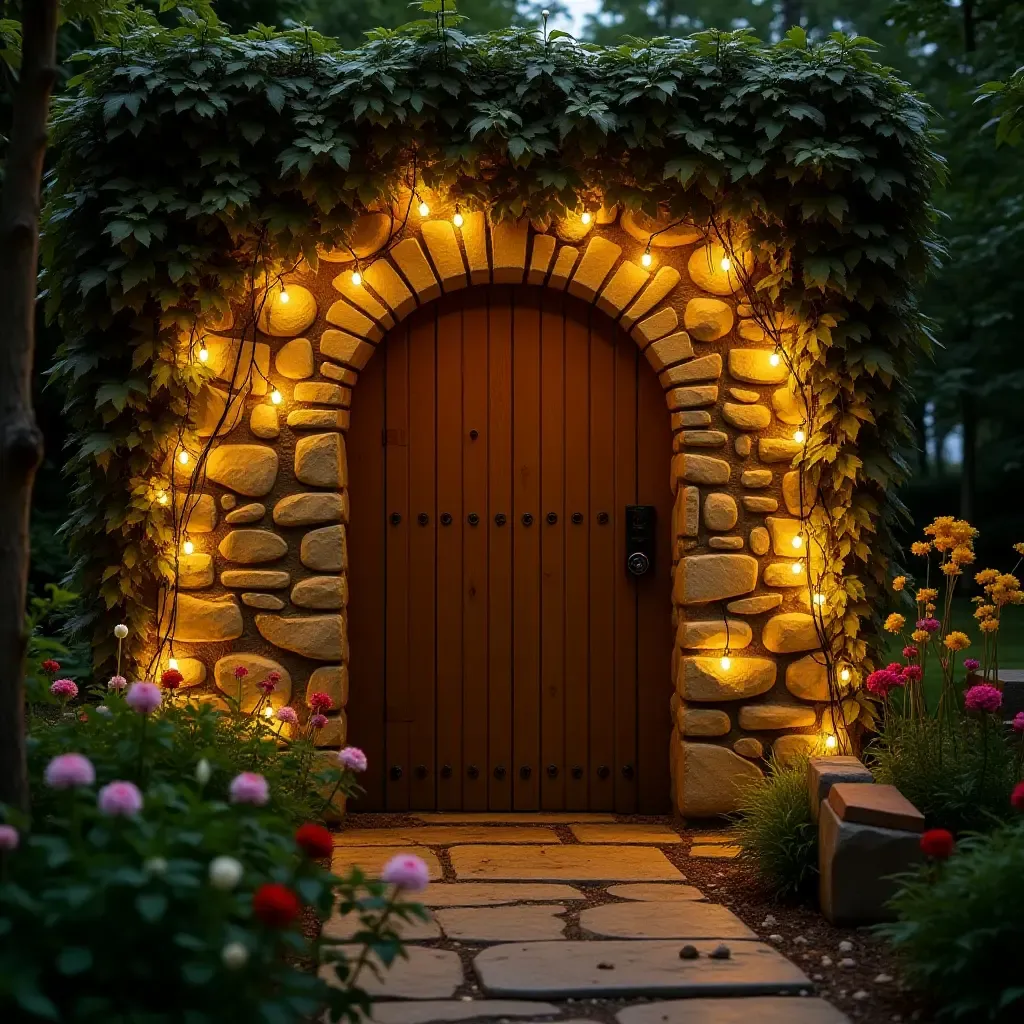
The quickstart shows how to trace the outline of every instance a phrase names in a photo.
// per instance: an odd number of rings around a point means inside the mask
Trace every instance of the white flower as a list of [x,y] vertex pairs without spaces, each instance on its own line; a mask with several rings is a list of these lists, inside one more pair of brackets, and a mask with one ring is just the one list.
[[123,639],[127,637],[128,633],[128,627],[124,624],[119,624],[114,627],[114,634],[116,638]]
[[225,945],[222,950],[221,955],[222,962],[228,969],[235,970],[239,969],[245,966],[249,958],[249,952],[246,946],[240,942],[230,942]]
[[201,786],[205,786],[210,780],[212,773],[212,769],[210,763],[206,758],[201,758],[196,766],[195,773],[195,777],[197,781]]
[[238,860],[229,856],[219,856],[212,861],[209,866],[209,877],[211,885],[220,890],[227,891],[234,889],[242,878],[243,866]]
[[163,876],[166,872],[168,868],[168,864],[165,858],[157,856],[146,859],[143,866],[149,875],[158,876]]

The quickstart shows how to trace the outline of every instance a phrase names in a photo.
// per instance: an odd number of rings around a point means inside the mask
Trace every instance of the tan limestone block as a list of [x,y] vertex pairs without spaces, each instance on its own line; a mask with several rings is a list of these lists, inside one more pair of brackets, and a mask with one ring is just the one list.
[[749,537],[751,549],[755,555],[763,555],[768,552],[770,545],[770,534],[766,528],[758,526],[751,530]]
[[795,394],[791,386],[785,386],[775,390],[772,394],[771,399],[772,406],[779,420],[784,423],[794,425],[802,425],[806,422],[807,416],[806,405],[801,395]]
[[785,381],[789,371],[783,361],[777,366],[771,365],[770,358],[773,351],[765,349],[734,348],[729,351],[728,365],[730,374],[735,378],[748,383],[763,384],[777,384]]
[[741,338],[745,340],[754,342],[765,341],[768,336],[761,326],[751,319],[741,319],[739,326],[738,332]]
[[729,602],[726,606],[726,611],[733,614],[756,615],[771,610],[781,605],[782,601],[782,595],[772,593],[760,595]]
[[671,411],[675,411],[711,405],[718,401],[719,387],[713,386],[684,387],[672,389],[666,393],[666,400]]
[[415,298],[402,278],[386,259],[378,259],[363,271],[362,276],[363,280],[373,291],[392,311],[396,320],[401,320],[416,308]]
[[331,697],[335,708],[344,708],[347,704],[349,692],[349,681],[347,665],[325,666],[314,670],[311,674],[307,686],[305,703],[309,706],[309,700],[313,693],[324,693]]
[[181,529],[191,535],[207,533],[212,531],[217,525],[217,514],[216,503],[211,495],[203,493],[189,497],[185,494],[179,493],[174,496],[178,517],[182,524]]
[[250,392],[249,385],[243,385],[241,390],[230,402],[228,393],[207,383],[200,390],[194,401],[190,411],[196,434],[202,439],[214,436],[222,437],[227,435],[241,423],[245,414],[245,401]]
[[491,225],[491,240],[493,273],[492,277],[493,283],[521,283],[524,279],[526,262],[529,221],[525,217],[515,221],[505,221]]
[[766,566],[763,573],[763,581],[767,586],[780,587],[798,587],[806,584],[806,572],[801,569],[794,573],[793,566],[800,563],[795,562],[773,563]]
[[765,513],[777,511],[778,507],[778,501],[773,498],[761,496],[749,496],[745,495],[741,499],[743,506],[747,511],[759,513]]
[[810,654],[792,662],[786,667],[785,684],[790,693],[803,700],[821,702],[829,700],[828,674],[823,653],[819,652],[815,654]]
[[708,538],[708,545],[711,549],[722,550],[742,550],[746,544],[741,536],[732,535],[728,536],[716,535]]
[[[665,368],[692,358],[693,354],[692,344],[686,332],[676,332],[654,343],[645,350],[646,357],[657,373]],[[712,379],[696,377],[687,379]],[[664,388],[665,384],[664,376],[661,380]]]
[[346,240],[347,246],[337,249],[329,249],[321,248],[317,251],[320,258],[328,262],[347,263],[352,261],[354,256],[359,259],[364,259],[372,255],[383,247],[391,236],[394,225],[393,218],[386,213],[375,211],[360,216],[353,225]]
[[533,238],[530,266],[527,277],[527,283],[535,285],[543,284],[551,265],[557,241],[553,235],[546,235],[536,234]]
[[596,221],[592,216],[588,223],[584,223],[581,214],[571,214],[567,217],[551,219],[535,219],[531,222],[536,231],[547,230],[552,227],[554,232],[561,241],[574,244],[582,242],[596,227]]
[[721,300],[705,297],[696,297],[689,300],[684,311],[684,325],[694,338],[702,342],[711,342],[716,341],[727,335],[732,328],[734,320],[733,312],[730,306]]
[[760,401],[760,395],[758,392],[734,387],[729,387],[729,395],[738,402],[746,404],[753,404]]
[[305,338],[296,338],[284,344],[278,351],[275,357],[275,367],[278,374],[290,380],[301,380],[311,377],[314,372],[314,362],[313,349],[309,340]]
[[803,451],[803,444],[790,439],[778,438],[759,438],[758,443],[758,457],[760,461],[769,464],[781,462],[792,463],[793,459]]
[[485,214],[481,211],[463,212],[463,224],[460,230],[469,270],[470,282],[474,284],[484,284],[490,281],[490,267],[487,251],[487,228]]
[[304,579],[296,583],[291,593],[291,603],[298,607],[315,610],[338,610],[347,606],[347,579],[342,576],[320,576]]
[[323,332],[320,341],[320,352],[325,357],[347,365],[353,369],[360,370],[364,367],[375,350],[375,346],[369,342],[338,330],[328,329]]
[[675,331],[678,326],[678,317],[674,308],[670,306],[664,306],[652,315],[641,321],[632,329],[631,335],[642,349],[651,343]]
[[294,389],[293,397],[294,401],[307,403],[348,407],[351,403],[351,388],[341,386],[336,384],[314,382],[298,383]]
[[384,336],[381,327],[359,310],[344,300],[339,299],[332,304],[326,315],[327,322],[347,333],[376,342]]
[[758,564],[755,558],[745,554],[707,554],[685,556],[676,567],[674,580],[673,599],[679,605],[701,604],[743,595],[752,592],[757,582]]
[[714,743],[674,741],[671,752],[673,787],[677,808],[684,817],[701,818],[733,813],[739,808],[744,792],[751,784],[761,779],[763,774],[758,766],[734,753],[728,748]]
[[715,737],[726,735],[731,729],[731,721],[728,714],[723,711],[707,709],[681,707],[675,719],[681,735],[688,736]]
[[226,487],[244,496],[260,497],[270,492],[276,481],[278,470],[278,455],[274,449],[264,445],[226,444],[213,449],[206,459],[206,473],[208,480]]
[[641,211],[627,211],[622,213],[621,226],[625,232],[636,240],[653,248],[673,248],[693,243],[701,237],[701,232],[693,224],[677,223],[678,218],[672,217],[665,212],[655,218]]
[[646,288],[627,310],[620,321],[624,329],[628,329],[657,306],[660,302],[676,288],[680,280],[680,275],[675,268],[665,266],[660,267]]
[[708,529],[722,532],[730,530],[734,527],[738,519],[738,511],[735,500],[730,494],[722,492],[710,493],[705,499],[703,516],[705,525]]
[[615,223],[618,216],[619,209],[617,203],[610,206],[600,206],[594,216],[596,225],[605,226]]
[[314,745],[318,748],[324,749],[329,748],[340,748],[346,743],[347,735],[347,715],[343,712],[327,715],[328,721],[316,734],[314,738]]
[[680,622],[676,632],[676,642],[681,648],[692,649],[720,649],[739,650],[748,646],[753,638],[752,630],[749,624],[739,619],[730,619],[726,621],[721,618],[715,619],[691,621],[684,620]]
[[346,625],[344,615],[338,614],[298,617],[265,614],[255,616],[255,624],[261,636],[276,647],[319,661],[347,661]]
[[347,270],[333,279],[332,286],[351,304],[378,322],[385,330],[394,326],[395,320],[387,308],[371,294],[362,281],[363,274],[358,285],[352,281],[352,270]]
[[275,405],[261,404],[253,407],[250,417],[250,430],[253,435],[262,439],[272,439],[280,436],[280,428],[278,420],[278,412]]
[[791,514],[804,517],[809,516],[817,499],[817,493],[819,474],[815,466],[804,472],[801,484],[801,470],[793,470],[784,474],[782,484],[783,499],[787,509]]
[[[271,672],[276,672],[280,677],[269,698],[269,703],[276,708],[288,704],[292,693],[292,682],[290,674],[284,666],[272,659],[249,653],[234,653],[219,659],[213,669],[215,686],[226,695],[240,701],[243,712],[251,712],[264,696],[258,685],[265,681]],[[247,674],[239,680],[234,673],[240,668],[244,668]]]
[[740,404],[725,402],[722,407],[722,414],[726,422],[738,429],[751,431],[764,429],[771,424],[771,411],[763,405]]
[[676,494],[673,512],[674,536],[696,537],[698,533],[700,492],[698,487],[680,487]]
[[236,525],[249,524],[260,521],[266,513],[266,508],[264,504],[260,503],[250,503],[230,511],[225,517],[225,522],[230,525]]
[[763,756],[764,750],[762,743],[757,739],[753,737],[743,737],[733,742],[733,748],[734,752],[744,757],[752,759],[756,759]]
[[285,556],[288,551],[287,542],[277,534],[265,529],[238,529],[230,532],[222,539],[218,547],[219,554],[226,560],[241,564],[255,564],[272,561]]
[[[710,355],[691,360],[676,366],[672,366],[660,373],[659,379],[663,388],[669,388],[694,382],[710,380],[716,380],[721,376],[722,368],[722,360],[718,352]],[[648,348],[647,353],[652,350]]]
[[797,612],[776,614],[765,624],[762,634],[762,643],[767,650],[777,654],[794,653],[819,649],[819,640],[813,617],[809,614]]
[[708,456],[686,453],[673,456],[671,469],[673,490],[679,480],[708,485],[720,485],[729,482],[732,469],[726,461]]
[[347,508],[344,496],[336,492],[312,492],[288,495],[277,502],[273,510],[273,521],[280,526],[305,526],[347,521]]
[[739,456],[745,458],[750,454],[751,448],[751,440],[749,436],[745,435],[739,435],[734,442],[734,449]]
[[760,695],[771,689],[776,679],[777,667],[775,661],[769,658],[747,657],[731,658],[728,669],[722,667],[720,656],[711,657],[687,656],[681,658],[676,683],[676,691],[684,700],[705,701],[712,702],[738,700]]
[[294,469],[296,478],[302,483],[315,487],[338,488],[347,486],[347,460],[344,440],[339,433],[324,433],[301,438],[296,442],[294,457]]
[[563,246],[559,249],[549,280],[549,284],[552,288],[564,290],[567,284],[578,255],[578,250],[568,246]]
[[178,658],[178,668],[184,678],[179,688],[186,689],[200,685],[207,679],[207,667],[201,660],[193,658]]
[[421,304],[437,298],[441,295],[441,288],[417,239],[408,237],[391,248],[390,257],[414,290]]
[[347,551],[344,525],[333,525],[309,531],[303,536],[300,547],[300,559],[303,565],[315,571],[337,573],[347,570]]
[[746,487],[760,489],[771,485],[773,478],[773,474],[771,470],[757,469],[759,470],[746,470],[741,473],[741,484]]
[[179,592],[176,602],[176,609],[173,613],[173,636],[171,629],[173,603],[170,599],[164,603],[160,620],[160,633],[177,643],[225,642],[236,639],[242,635],[244,629],[240,606],[236,598],[232,595],[208,599],[194,597]]
[[358,374],[355,370],[332,363],[324,362],[320,364],[319,375],[352,387],[356,382],[358,378]]
[[722,431],[710,430],[685,430],[674,437],[674,451],[680,451],[686,446],[707,448],[722,447],[728,442],[728,435]]
[[739,714],[739,724],[742,729],[752,731],[810,727],[815,724],[816,716],[813,708],[790,705],[779,705],[758,703],[747,705],[741,708]]
[[350,409],[297,409],[290,412],[287,418],[287,424],[291,429],[316,430],[334,429],[347,431],[350,423]]
[[823,745],[820,738],[815,734],[808,735],[798,734],[786,734],[776,738],[772,744],[772,754],[778,763],[785,765],[823,753]]
[[248,589],[286,589],[290,583],[290,574],[285,571],[263,570],[226,570],[221,573],[220,581],[223,586],[231,588]]
[[[768,516],[766,520],[766,524],[772,536],[773,554],[795,558],[806,553],[806,544],[803,540],[802,532],[804,525],[800,520]],[[799,547],[793,544],[794,538],[800,538]]]
[[568,286],[568,293],[589,301],[594,300],[622,252],[620,246],[600,236],[593,236],[589,242]]
[[677,431],[683,428],[694,427],[705,427],[710,425],[712,420],[710,412],[705,411],[684,411],[671,414],[671,426],[673,431]]
[[429,220],[421,224],[421,234],[444,291],[451,292],[468,286],[469,280],[453,225],[447,220]]
[[317,305],[314,296],[307,288],[296,284],[284,283],[281,287],[273,286],[267,292],[258,317],[259,330],[266,334],[276,337],[291,337],[303,333],[315,320],[317,313]]
[[753,258],[750,252],[729,254],[719,242],[710,242],[706,245],[695,249],[688,260],[687,267],[690,278],[698,288],[713,295],[731,295],[743,286],[734,266],[730,265],[728,270],[723,269],[723,260],[728,258],[733,265],[738,259],[748,275],[753,267]]
[[181,554],[178,559],[176,583],[180,589],[202,589],[213,584],[215,577],[212,560],[212,556],[206,553],[196,552],[191,555]]
[[596,302],[598,308],[613,317],[617,317],[634,298],[650,277],[648,272],[627,260],[621,264],[602,291]]
[[285,602],[281,599],[271,594],[259,593],[245,592],[241,594],[241,600],[244,605],[266,611],[278,611],[283,610],[286,606]]

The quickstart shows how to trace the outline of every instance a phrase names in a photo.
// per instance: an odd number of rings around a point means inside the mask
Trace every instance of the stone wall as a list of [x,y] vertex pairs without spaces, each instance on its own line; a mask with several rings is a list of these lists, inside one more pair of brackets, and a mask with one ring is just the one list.
[[[817,647],[805,574],[791,569],[807,550],[792,547],[800,528],[799,479],[789,464],[801,447],[792,437],[804,417],[783,363],[774,366],[772,343],[755,323],[723,250],[687,226],[672,227],[651,239],[658,224],[640,216],[601,210],[585,223],[488,225],[481,213],[465,213],[459,230],[443,207],[425,220],[412,215],[405,237],[361,269],[362,281],[354,284],[349,253],[326,253],[317,274],[295,274],[287,280],[287,300],[275,289],[264,307],[256,342],[240,342],[227,322],[206,336],[207,363],[218,376],[196,407],[196,433],[208,439],[223,419],[187,529],[197,551],[182,558],[173,648],[192,693],[204,700],[235,689],[234,667],[247,666],[246,694],[274,668],[284,676],[275,701],[292,703],[304,717],[307,691],[326,690],[339,708],[318,741],[325,747],[345,742],[348,477],[345,442],[352,387],[387,330],[422,304],[473,283],[519,283],[561,289],[595,304],[631,334],[662,381],[675,439],[669,477],[675,498],[673,616],[677,631],[665,701],[675,723],[670,760],[676,802],[682,813],[695,816],[732,810],[738,784],[757,775],[769,748],[782,757],[814,747],[827,689],[824,670],[809,654]],[[352,244],[357,256],[368,257],[388,241],[391,218],[373,213],[360,221]],[[194,463],[174,466],[182,482],[198,469]],[[650,240],[653,266],[641,265]],[[222,388],[233,379],[236,398]]]

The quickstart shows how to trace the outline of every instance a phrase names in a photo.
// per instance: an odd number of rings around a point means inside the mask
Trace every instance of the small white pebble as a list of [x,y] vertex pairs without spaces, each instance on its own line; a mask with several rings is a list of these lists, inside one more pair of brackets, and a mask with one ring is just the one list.
[[816,973],[812,975],[812,980],[819,982],[823,980],[824,976],[820,973]]
[[869,998],[869,993],[865,990],[859,990],[853,994],[853,999],[859,1001]]
[[765,918],[762,922],[761,927],[764,928],[768,928],[773,926],[777,923],[776,919],[773,915],[769,914]]
[[474,998],[470,995],[465,995],[460,997],[461,1001],[466,1002],[472,1002]]
[[802,935],[797,935],[793,940],[795,944],[802,945],[806,945],[808,940]]
[[851,968],[855,966],[855,961],[851,958],[846,957],[840,960],[838,965],[842,968]]
[[783,941],[783,936],[776,933],[774,933],[768,936],[770,942],[777,944],[781,944]]
[[826,955],[821,957],[821,967],[829,967],[833,965],[833,961],[830,957]]
[[885,984],[889,983],[893,980],[892,976],[884,973],[881,973],[874,978],[874,982],[878,984]]
[[801,989],[803,990],[799,990],[799,996],[803,997],[807,997],[809,995],[809,991],[805,989]]
[[843,940],[838,943],[838,948],[840,952],[851,952],[853,949],[853,944],[848,940]]

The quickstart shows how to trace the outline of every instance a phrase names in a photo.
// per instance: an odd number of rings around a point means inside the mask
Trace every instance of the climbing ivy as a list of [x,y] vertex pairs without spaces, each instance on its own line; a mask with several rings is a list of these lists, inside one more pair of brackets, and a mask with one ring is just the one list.
[[372,33],[362,48],[347,52],[309,30],[230,36],[208,25],[185,21],[172,30],[144,30],[95,49],[55,118],[57,163],[49,183],[44,245],[48,307],[67,337],[52,376],[67,396],[76,438],[69,463],[76,509],[67,527],[78,561],[79,587],[102,598],[78,625],[94,628],[100,662],[109,655],[110,625],[125,619],[138,639],[152,631],[155,587],[170,577],[171,512],[157,501],[189,402],[201,391],[206,372],[180,343],[197,322],[245,296],[253,266],[315,264],[317,244],[341,246],[356,216],[418,182],[495,218],[555,216],[602,203],[714,225],[742,225],[743,241],[767,271],[749,285],[756,309],[784,308],[801,326],[786,337],[786,356],[811,392],[815,413],[803,460],[821,471],[820,509],[829,517],[830,594],[842,631],[835,654],[859,666],[867,654],[900,507],[894,491],[906,470],[896,451],[908,428],[901,407],[911,364],[930,344],[912,289],[936,258],[929,193],[939,174],[922,102],[890,72],[872,62],[870,41],[837,36],[812,46],[798,28],[772,47],[741,31],[600,46],[520,29],[473,38],[426,24]]

